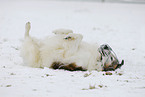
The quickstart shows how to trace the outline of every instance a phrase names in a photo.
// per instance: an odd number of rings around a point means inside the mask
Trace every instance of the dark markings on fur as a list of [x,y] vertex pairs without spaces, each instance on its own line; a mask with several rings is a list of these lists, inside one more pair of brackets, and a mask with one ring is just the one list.
[[54,62],[51,66],[51,68],[56,69],[62,69],[72,71],[87,71],[81,67],[83,66],[78,66],[74,63],[68,64],[67,65],[59,62]]
[[65,65],[59,62],[53,62],[51,66],[51,68],[56,69],[58,69],[60,66]]
[[[72,71],[85,71],[87,70],[82,67],[83,66],[78,66],[74,63],[68,64],[64,64],[60,62],[53,62],[53,65],[52,63],[51,68],[56,69],[62,69]],[[109,65],[110,64],[105,64],[103,68],[103,71],[114,71],[119,68],[121,68],[122,65],[124,65],[124,61],[123,59],[120,65],[118,61],[114,61]]]

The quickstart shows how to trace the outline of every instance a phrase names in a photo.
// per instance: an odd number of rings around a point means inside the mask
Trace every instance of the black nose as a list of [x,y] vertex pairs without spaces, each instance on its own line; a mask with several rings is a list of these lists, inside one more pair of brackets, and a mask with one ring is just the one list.
[[104,45],[104,49],[108,49],[107,50],[110,48],[106,45]]

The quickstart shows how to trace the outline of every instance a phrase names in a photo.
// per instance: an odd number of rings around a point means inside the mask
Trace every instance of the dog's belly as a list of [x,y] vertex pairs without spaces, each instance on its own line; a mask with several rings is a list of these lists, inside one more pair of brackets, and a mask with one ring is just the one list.
[[[46,67],[50,67],[56,69],[64,69],[73,71],[76,70],[90,70],[97,69],[96,66],[96,61],[99,55],[97,50],[98,48],[96,45],[95,47],[89,44],[84,42],[79,45],[79,47],[76,52],[72,52],[74,53],[70,56],[65,56],[66,52],[67,52],[63,46],[63,43],[60,43],[64,41],[60,41],[58,44],[58,40],[55,39],[50,40],[48,38],[47,43],[45,40],[45,43],[41,46],[40,50],[40,54],[43,66]],[[53,40],[53,45],[52,43],[51,45],[52,41]],[[58,66],[61,65],[61,68]],[[63,63],[63,67],[62,65]]]

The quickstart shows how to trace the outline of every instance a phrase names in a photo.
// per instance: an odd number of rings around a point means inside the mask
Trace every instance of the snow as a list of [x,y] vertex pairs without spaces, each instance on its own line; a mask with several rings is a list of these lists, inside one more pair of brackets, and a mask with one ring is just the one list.
[[[33,0],[22,0],[0,1],[0,2],[0,97],[96,97],[94,96],[103,97],[144,97],[145,93],[145,44],[144,46],[145,38],[145,4],[130,4],[108,3],[86,2],[61,1]],[[74,32],[82,34],[84,36],[83,40],[89,42],[98,42],[99,44],[108,43],[113,49],[116,53],[119,59],[125,59],[125,64],[122,68],[115,71],[111,71],[112,75],[105,75],[105,72],[91,71],[77,71],[73,72],[62,70],[54,70],[47,68],[34,68],[26,66],[23,62],[21,57],[19,56],[21,44],[24,36],[25,23],[30,21],[32,26],[30,33],[30,35],[38,38],[42,38],[53,34],[52,31],[59,28],[63,28],[72,29]]]

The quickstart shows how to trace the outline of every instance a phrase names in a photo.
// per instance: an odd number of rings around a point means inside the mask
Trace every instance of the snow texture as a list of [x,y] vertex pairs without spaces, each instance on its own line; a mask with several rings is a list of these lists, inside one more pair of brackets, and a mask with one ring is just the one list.
[[[130,4],[108,3],[86,2],[61,1],[33,0],[10,0],[12,1],[5,0],[1,0],[0,3],[0,97],[144,97],[145,93],[145,30],[145,4]],[[23,62],[21,57],[19,56],[20,52],[21,42],[24,38],[25,27],[25,23],[29,21],[32,23],[32,28],[30,32],[30,35],[38,38],[42,38],[53,34],[52,31],[56,29],[61,28],[72,29],[75,33],[79,33],[84,36],[83,40],[92,43],[98,42],[99,44],[108,43],[113,49],[117,55],[120,60],[123,59],[125,60],[125,65],[120,69],[113,71],[109,73],[94,71],[77,71],[73,72],[62,70],[55,70],[47,68],[34,68],[26,66]]]

